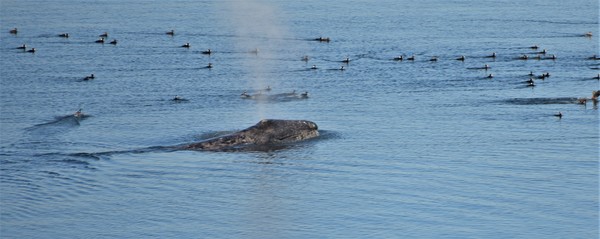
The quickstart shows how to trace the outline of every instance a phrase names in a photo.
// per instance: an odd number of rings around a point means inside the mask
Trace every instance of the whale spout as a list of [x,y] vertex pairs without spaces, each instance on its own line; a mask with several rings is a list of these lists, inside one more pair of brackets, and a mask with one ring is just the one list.
[[269,119],[263,119],[256,124],[250,127],[235,133],[209,139],[196,143],[181,146],[180,149],[187,150],[212,150],[217,151],[246,146],[261,146],[278,145],[300,141],[314,138],[319,136],[318,126],[313,122],[305,120],[291,120]]

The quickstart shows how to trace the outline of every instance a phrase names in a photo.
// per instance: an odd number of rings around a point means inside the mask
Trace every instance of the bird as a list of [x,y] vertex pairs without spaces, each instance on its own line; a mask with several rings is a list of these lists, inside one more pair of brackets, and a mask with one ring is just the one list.
[[556,114],[553,115],[559,118],[559,119],[563,117],[563,116],[562,112],[559,112]]
[[324,42],[330,42],[330,38],[319,37],[319,38],[314,39],[315,41]]

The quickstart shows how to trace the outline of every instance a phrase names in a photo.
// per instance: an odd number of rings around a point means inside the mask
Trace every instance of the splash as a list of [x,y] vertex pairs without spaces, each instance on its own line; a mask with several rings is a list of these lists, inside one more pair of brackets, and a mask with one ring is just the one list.
[[[252,59],[244,61],[243,66],[248,72],[247,80],[248,88],[255,89],[264,89],[272,86],[276,87],[278,83],[276,79],[269,78],[269,74],[275,69],[274,61],[268,59],[275,59],[277,54],[277,49],[282,49],[284,42],[283,40],[287,34],[286,28],[281,24],[282,20],[278,13],[278,9],[274,6],[264,1],[258,0],[240,0],[238,1],[228,1],[225,3],[232,14],[228,19],[234,27],[237,36],[235,44],[239,51],[254,55]],[[262,104],[257,104],[257,112],[260,119],[267,118],[266,105]]]

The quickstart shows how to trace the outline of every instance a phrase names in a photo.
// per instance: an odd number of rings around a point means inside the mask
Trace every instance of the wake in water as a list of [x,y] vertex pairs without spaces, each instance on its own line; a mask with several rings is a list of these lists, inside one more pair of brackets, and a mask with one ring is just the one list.
[[598,103],[598,99],[600,96],[600,90],[598,91],[593,91],[591,98],[581,98],[567,97],[533,98],[515,98],[503,101],[510,104],[525,105],[551,104],[580,104],[585,105],[589,101],[591,101],[595,107]]
[[89,118],[92,115],[83,114],[79,114],[75,114],[62,116],[58,116],[53,120],[45,123],[37,124],[31,127],[27,128],[27,130],[35,130],[39,128],[47,127],[52,126],[78,126],[82,120]]
[[503,101],[506,103],[520,105],[532,105],[553,104],[577,104],[578,102],[578,98],[570,97],[560,97],[556,98],[515,98]]

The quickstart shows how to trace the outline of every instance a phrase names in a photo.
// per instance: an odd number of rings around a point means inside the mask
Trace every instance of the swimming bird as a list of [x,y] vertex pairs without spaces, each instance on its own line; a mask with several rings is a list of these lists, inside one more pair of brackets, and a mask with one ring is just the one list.
[[527,60],[528,58],[528,56],[524,54],[525,55],[520,56],[519,59],[523,60]]
[[534,74],[531,70],[530,73],[527,75],[531,76],[534,76]]
[[394,58],[393,59],[393,60],[398,61],[403,61],[403,59],[404,59],[402,55]]
[[343,67],[342,65],[339,69],[339,70],[344,71],[345,69],[344,65]]
[[94,74],[92,74],[89,76],[84,77],[83,81],[84,80],[85,81],[95,79],[95,78]]
[[411,56],[407,58],[407,60],[412,61],[416,60],[415,59],[415,57],[416,56],[412,55]]
[[211,55],[212,53],[211,49],[206,49],[208,50],[200,52],[203,53],[201,54]]
[[489,65],[485,64],[483,68],[483,69],[487,70],[491,68]]
[[314,70],[318,69],[316,65],[314,65],[310,68],[313,70]]
[[165,33],[168,35],[174,36],[173,35],[175,34],[174,31],[175,30],[172,30]]
[[497,56],[495,52],[491,53],[493,54],[487,56],[487,58],[496,58],[496,56]]
[[438,58],[437,56],[433,56],[432,59],[431,57],[429,61],[434,62],[435,62],[439,59]]
[[563,116],[562,112],[559,112],[556,114],[553,115],[559,118],[562,118]]
[[529,49],[534,49],[534,50],[539,48],[538,45],[534,45],[529,47],[531,48]]
[[63,33],[58,35],[60,36],[58,37],[69,38],[69,34],[67,33]]
[[17,49],[21,49],[25,50],[27,48],[26,44],[24,44],[18,47],[17,48]]
[[494,77],[493,74],[490,74],[486,77],[489,78],[493,78]]
[[306,55],[302,57],[302,61],[306,61],[305,62],[309,61],[309,56]]
[[343,60],[342,61],[342,62],[347,64],[351,61],[350,60],[348,57]]
[[105,41],[105,39],[106,38],[102,37],[94,42],[99,43],[104,43]]
[[[600,97],[600,91],[593,91],[592,94],[591,98],[588,100],[592,100],[593,103],[596,104],[598,103],[598,97]],[[588,99],[586,98],[579,98],[578,100],[578,104],[586,104]],[[600,78],[600,73],[599,76]]]
[[463,61],[465,60],[465,56],[463,55],[461,55],[461,56],[456,59],[456,60]]
[[322,42],[330,42],[330,38],[318,37],[320,38],[316,38],[313,40],[317,41]]
[[184,101],[185,99],[178,95],[174,96],[174,98],[172,98],[172,101]]
[[243,98],[251,98],[251,95],[248,94],[247,91],[244,91],[240,96]]
[[598,74],[598,75],[593,78],[599,80],[600,80],[600,74]]
[[207,64],[206,68],[210,69],[214,68],[213,67],[212,63],[208,63],[208,66]]
[[35,53],[36,51],[36,49],[35,48],[32,48],[26,52]]
[[190,44],[189,43],[185,43],[185,44],[180,47],[189,48],[190,48]]
[[588,32],[587,32],[583,35],[586,37],[592,37],[593,35],[594,34],[590,31]]
[[18,33],[18,29],[16,28],[14,28],[10,30],[9,33],[12,34],[17,34]]
[[259,49],[257,48],[256,48],[253,50],[249,52],[253,54],[258,54],[259,53]]
[[550,77],[550,73],[548,72],[544,73],[541,74],[541,75],[536,78],[541,79],[542,79],[542,80],[548,77]]
[[105,33],[99,35],[99,37],[103,38],[107,38],[108,37],[108,33],[107,32],[103,32]]
[[594,55],[588,58],[588,59],[593,60],[600,60],[600,56],[599,58],[598,56],[594,54]]
[[305,91],[305,92],[301,94],[301,98],[308,98],[308,94],[309,95],[307,91]]
[[115,39],[114,39],[109,43],[115,45],[117,44],[117,40]]
[[74,117],[79,118],[83,117],[85,115],[82,113],[82,109],[81,108],[77,110],[73,115]]
[[591,99],[595,101],[596,102],[597,102],[599,97],[600,97],[600,90],[596,91],[594,91],[593,90]]
[[549,58],[545,58],[547,59],[556,60],[557,58],[555,54],[552,54]]

